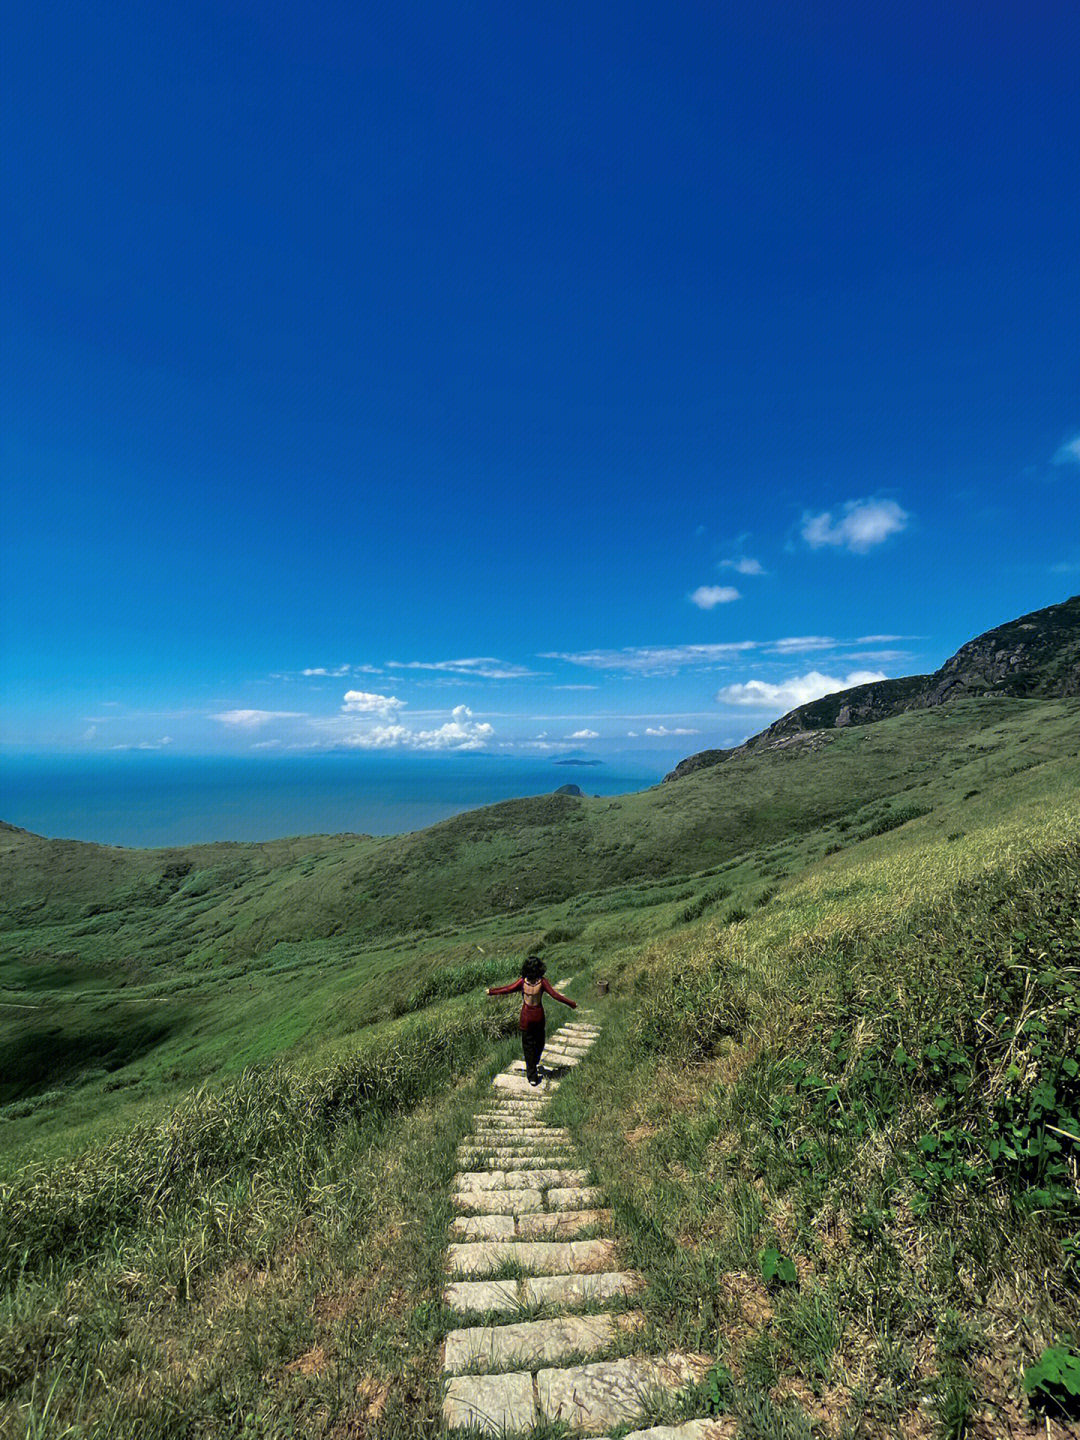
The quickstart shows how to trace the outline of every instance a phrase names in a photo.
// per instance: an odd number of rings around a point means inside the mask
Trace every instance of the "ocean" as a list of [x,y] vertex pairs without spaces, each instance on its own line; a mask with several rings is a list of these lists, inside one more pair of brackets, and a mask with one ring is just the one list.
[[388,756],[331,752],[298,756],[212,757],[129,751],[122,754],[0,757],[0,819],[42,835],[123,846],[150,847],[224,841],[259,841],[295,835],[348,833],[389,834],[421,829],[457,813],[510,798],[548,793],[569,782],[579,785],[586,794],[614,795],[642,789],[659,782],[680,756],[655,754],[621,756],[601,764],[561,764],[545,759],[485,755]]

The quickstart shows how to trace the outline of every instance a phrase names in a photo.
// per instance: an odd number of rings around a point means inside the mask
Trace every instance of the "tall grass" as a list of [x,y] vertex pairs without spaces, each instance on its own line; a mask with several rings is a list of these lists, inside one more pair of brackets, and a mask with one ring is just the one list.
[[[971,807],[967,835],[956,837],[951,816],[923,816],[817,864],[751,917],[650,946],[621,974],[639,998],[618,1024],[619,1068],[594,1065],[581,1079],[588,1093],[563,1101],[564,1119],[584,1121],[584,1142],[621,1220],[633,1258],[649,1277],[653,1325],[672,1342],[714,1348],[744,1434],[828,1433],[954,1437],[1023,1433],[1027,1403],[1019,1378],[1049,1345],[1080,1347],[1080,827],[1073,788],[1034,774]],[[782,1278],[762,1258],[770,1252],[793,1262]]]
[[250,1195],[254,1178],[267,1160],[302,1184],[308,1156],[343,1123],[405,1108],[475,1062],[496,1037],[510,1032],[513,1017],[488,1011],[417,1017],[390,1029],[387,1034],[305,1071],[281,1062],[244,1071],[233,1083],[191,1094],[165,1120],[137,1127],[75,1159],[57,1164],[31,1164],[0,1188],[0,1282],[7,1286],[22,1276],[51,1276],[74,1264],[122,1248],[127,1233],[175,1224],[190,1207],[204,1213],[211,1230],[222,1230],[242,1191]]

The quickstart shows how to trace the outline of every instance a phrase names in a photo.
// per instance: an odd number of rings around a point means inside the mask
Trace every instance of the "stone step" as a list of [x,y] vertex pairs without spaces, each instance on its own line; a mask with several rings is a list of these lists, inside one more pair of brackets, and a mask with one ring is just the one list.
[[549,1154],[547,1147],[543,1150],[508,1156],[504,1151],[496,1155],[491,1151],[482,1149],[458,1154],[458,1163],[469,1165],[471,1171],[482,1169],[505,1172],[521,1170],[553,1169],[574,1164],[575,1157],[572,1152]]
[[610,1267],[615,1258],[615,1242],[609,1239],[577,1241],[484,1241],[451,1244],[448,1248],[448,1263],[451,1274],[478,1277],[492,1274],[508,1264],[516,1265],[529,1274],[581,1274],[600,1271]]
[[465,1240],[530,1239],[556,1238],[571,1239],[583,1230],[611,1225],[611,1212],[607,1210],[595,1210],[547,1212],[538,1214],[524,1214],[519,1217],[503,1212],[455,1217],[450,1228],[452,1236]]
[[634,1272],[601,1272],[596,1274],[529,1277],[522,1281],[514,1280],[458,1281],[447,1284],[443,1296],[444,1305],[461,1314],[519,1314],[524,1309],[539,1306],[563,1311],[593,1304],[602,1304],[638,1293],[645,1286],[642,1278]]
[[532,1094],[538,1104],[545,1100],[552,1090],[557,1088],[558,1082],[546,1078],[539,1086],[530,1086],[528,1082],[522,1075],[501,1073],[494,1078],[493,1085],[496,1090],[517,1095]]
[[540,1130],[546,1135],[560,1135],[566,1127],[562,1125],[549,1125],[541,1115],[492,1115],[482,1109],[480,1115],[475,1116],[474,1123],[478,1128],[488,1130]]
[[[543,1212],[545,1208],[543,1193],[537,1189],[467,1190],[454,1192],[450,1199],[457,1210],[467,1213],[496,1213],[519,1214]],[[547,1190],[547,1212],[595,1208],[603,1203],[603,1192],[597,1187],[571,1187]]]
[[525,1278],[520,1303],[529,1306],[538,1305],[566,1307],[576,1307],[587,1304],[600,1303],[637,1293],[644,1288],[643,1278],[636,1272],[607,1271],[588,1274],[569,1274]]
[[594,1207],[603,1204],[605,1198],[603,1190],[599,1187],[579,1184],[567,1187],[548,1187],[547,1192],[547,1209],[552,1210],[559,1210]]
[[533,1093],[529,1092],[530,1098],[518,1100],[513,1097],[501,1097],[497,1095],[489,1095],[478,1115],[491,1115],[503,1118],[516,1118],[524,1123],[533,1124],[538,1123],[544,1108]]
[[572,1356],[599,1355],[614,1348],[621,1335],[643,1327],[645,1317],[639,1312],[629,1311],[614,1315],[605,1313],[586,1316],[569,1316],[508,1324],[471,1327],[451,1331],[446,1337],[443,1366],[444,1373],[455,1375],[523,1369],[549,1365]]
[[466,1136],[459,1142],[462,1147],[475,1148],[479,1145],[519,1149],[541,1145],[552,1145],[558,1147],[572,1146],[573,1140],[564,1134],[538,1127],[527,1129],[517,1129],[495,1125],[497,1126],[478,1128]]
[[508,1170],[459,1172],[455,1177],[455,1190],[460,1191],[507,1189],[546,1189],[552,1187],[585,1187],[589,1174],[586,1170],[558,1169],[539,1169]]
[[443,1292],[443,1303],[450,1309],[462,1314],[470,1313],[483,1314],[491,1312],[506,1313],[520,1312],[523,1307],[520,1296],[521,1286],[517,1280],[500,1280],[496,1281],[459,1281],[449,1284]]
[[492,1156],[490,1151],[473,1151],[467,1155],[458,1155],[458,1165],[468,1165],[469,1173],[485,1169],[504,1172],[523,1169],[558,1169],[562,1165],[574,1165],[576,1156],[565,1151],[560,1155],[550,1155],[545,1151],[534,1151],[524,1155],[508,1155]]
[[596,1434],[639,1419],[647,1409],[650,1397],[659,1393],[670,1395],[703,1378],[711,1363],[706,1357],[685,1355],[673,1352],[665,1356],[635,1357],[539,1371],[536,1378],[540,1420],[551,1423],[562,1422],[573,1431]]
[[468,1191],[456,1192],[451,1198],[455,1208],[462,1211],[488,1214],[501,1213],[517,1214],[543,1211],[543,1194],[538,1190],[499,1190],[495,1191]]
[[540,1149],[571,1151],[574,1147],[574,1142],[558,1135],[551,1135],[541,1131],[535,1134],[496,1130],[485,1130],[468,1135],[459,1144],[459,1149],[483,1149],[489,1153],[494,1149],[508,1150],[521,1153],[530,1152],[535,1153]]
[[565,1210],[521,1216],[517,1224],[517,1236],[528,1239],[551,1238],[571,1238],[582,1230],[600,1227],[610,1228],[612,1224],[612,1212],[608,1209],[589,1209],[572,1211]]
[[470,1151],[479,1151],[484,1155],[542,1155],[547,1152],[558,1151],[564,1155],[573,1155],[573,1140],[564,1140],[555,1135],[501,1135],[487,1131],[483,1135],[469,1135],[458,1147],[458,1155],[464,1155]]
[[451,1234],[461,1240],[493,1240],[518,1238],[514,1215],[500,1213],[469,1216],[458,1216],[451,1223]]
[[471,1432],[501,1437],[528,1431],[534,1427],[536,1416],[532,1377],[528,1371],[515,1374],[453,1377],[449,1383],[443,1404],[443,1419],[448,1430],[467,1430]]
[[572,1138],[561,1128],[540,1125],[526,1126],[508,1125],[501,1122],[479,1123],[475,1129],[458,1142],[463,1145],[474,1144],[479,1140],[486,1144],[497,1144],[507,1146],[515,1146],[540,1142],[567,1145],[573,1143]]
[[628,1433],[623,1440],[734,1440],[738,1422],[729,1418],[704,1418],[689,1421],[676,1425],[660,1425]]

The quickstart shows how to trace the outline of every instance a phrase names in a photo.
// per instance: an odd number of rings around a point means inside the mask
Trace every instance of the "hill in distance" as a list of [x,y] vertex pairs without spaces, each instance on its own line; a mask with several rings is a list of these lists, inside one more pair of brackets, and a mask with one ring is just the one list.
[[787,743],[809,743],[823,730],[870,724],[905,712],[935,707],[961,699],[1000,697],[1043,698],[1080,695],[1080,595],[1031,613],[990,630],[968,642],[934,673],[878,681],[836,692],[794,709],[734,750],[705,750],[683,760],[665,779],[670,780],[723,761],[741,751]]

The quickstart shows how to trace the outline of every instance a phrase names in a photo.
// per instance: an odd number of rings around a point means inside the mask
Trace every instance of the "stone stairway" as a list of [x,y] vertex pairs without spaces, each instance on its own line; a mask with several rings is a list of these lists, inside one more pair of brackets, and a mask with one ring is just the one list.
[[[652,1396],[677,1391],[702,1376],[710,1363],[704,1356],[627,1354],[645,1318],[631,1303],[643,1284],[640,1275],[619,1269],[610,1209],[577,1160],[569,1133],[544,1120],[548,1099],[565,1073],[583,1059],[599,1034],[589,1012],[578,1011],[575,1021],[560,1027],[545,1050],[542,1065],[547,1077],[539,1088],[529,1086],[520,1060],[494,1079],[490,1098],[475,1118],[475,1130],[461,1145],[453,1200],[459,1213],[452,1223],[445,1303],[464,1323],[446,1335],[443,1368],[448,1381],[443,1410],[447,1430],[499,1436],[526,1435],[538,1426],[560,1422],[572,1431],[592,1436],[642,1420]],[[721,1422],[694,1420],[635,1431],[625,1440],[720,1440],[731,1433]]]

